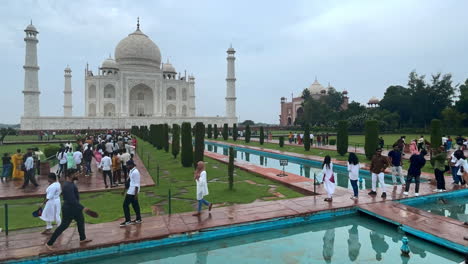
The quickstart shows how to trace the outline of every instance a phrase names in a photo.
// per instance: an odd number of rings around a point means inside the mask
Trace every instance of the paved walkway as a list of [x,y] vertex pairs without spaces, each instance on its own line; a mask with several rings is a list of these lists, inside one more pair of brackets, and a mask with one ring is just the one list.
[[[47,175],[36,175],[36,179],[39,185],[37,188],[30,184],[24,189],[20,189],[23,183],[22,180],[11,181],[4,183],[0,183],[0,199],[13,199],[31,197],[43,197],[48,186]],[[84,193],[88,192],[105,191],[107,190],[104,183],[102,173],[97,170],[96,162],[93,159],[92,166],[92,171],[94,172],[91,176],[87,177],[83,175],[79,175],[78,188],[80,192]],[[152,178],[139,157],[135,154],[134,159],[135,163],[141,174],[141,187],[150,186],[154,186],[155,184]],[[51,171],[55,171],[57,169],[52,167]],[[115,188],[123,188],[123,185]]]

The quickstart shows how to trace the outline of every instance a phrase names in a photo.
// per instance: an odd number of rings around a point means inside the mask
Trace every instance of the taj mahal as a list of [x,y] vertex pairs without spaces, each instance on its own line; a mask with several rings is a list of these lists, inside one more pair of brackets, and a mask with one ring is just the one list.
[[195,91],[195,77],[191,75],[181,75],[169,61],[163,64],[160,48],[142,31],[138,20],[136,30],[120,41],[115,48],[114,57],[109,56],[102,64],[98,72],[94,73],[86,66],[84,73],[85,85],[85,116],[81,117],[73,116],[72,96],[73,92],[71,86],[72,70],[67,66],[64,71],[64,93],[63,116],[51,116],[45,117],[40,115],[39,84],[38,73],[39,69],[37,57],[38,30],[32,23],[26,27],[24,40],[26,43],[24,89],[24,112],[21,118],[21,130],[92,129],[126,129],[135,126],[165,123],[172,124],[186,122],[201,122],[221,126],[225,123],[231,125],[237,122],[236,112],[235,71],[235,51],[231,46],[227,51],[226,104],[225,116],[207,117],[196,116]]

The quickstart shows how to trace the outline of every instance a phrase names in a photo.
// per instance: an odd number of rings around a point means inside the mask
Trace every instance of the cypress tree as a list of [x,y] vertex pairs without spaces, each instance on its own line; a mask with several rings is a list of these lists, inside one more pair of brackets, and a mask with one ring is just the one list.
[[365,144],[364,149],[365,147],[365,152],[366,158],[370,160],[374,154],[376,149],[378,148],[378,122],[375,120],[367,120],[365,123]]
[[175,160],[180,151],[180,126],[177,124],[173,124],[172,133],[172,154],[174,157]]
[[228,138],[228,125],[226,122],[223,127],[222,135],[224,140],[227,140]]
[[232,136],[234,141],[236,141],[238,137],[238,133],[237,124],[233,124],[233,129]]
[[348,151],[348,122],[344,120],[342,120],[338,122],[337,136],[337,151],[341,156],[345,155]]
[[156,126],[158,125],[154,124],[151,124],[150,127],[150,132],[149,130],[150,138],[149,143],[153,145],[155,148],[156,146],[157,139],[156,130]]
[[233,190],[234,178],[234,151],[233,147],[230,147],[229,150],[229,156],[228,171],[228,175],[229,189],[232,190]]
[[305,125],[304,138],[304,149],[307,151],[309,151],[311,146],[310,131],[309,125],[307,124]]
[[219,134],[218,131],[218,129],[217,124],[214,124],[214,132],[213,130],[214,134],[214,139],[217,139]]
[[211,139],[212,137],[212,125],[210,124],[208,124],[207,129],[207,138]]
[[251,134],[250,125],[247,125],[245,131],[245,143],[249,143],[251,138]]
[[195,143],[194,162],[194,167],[196,167],[197,163],[204,160],[204,146],[205,128],[204,124],[201,122],[197,122],[195,125]]
[[430,128],[431,134],[431,148],[434,149],[435,149],[442,145],[442,135],[441,124],[441,120],[437,119],[432,119],[434,120],[431,120]]
[[156,127],[157,139],[156,146],[158,150],[164,149],[163,148],[163,127],[165,127],[161,124],[158,124]]
[[163,127],[163,147],[166,153],[167,152],[169,151],[169,128],[168,124],[164,124]]
[[284,136],[280,136],[279,139],[279,146],[282,147],[284,146]]
[[190,122],[183,122],[182,125],[181,141],[182,145],[181,160],[183,167],[191,167],[193,164],[193,155],[192,134],[192,128]]
[[263,145],[264,143],[264,135],[265,137],[264,133],[264,129],[262,125],[260,128],[260,137],[259,141],[260,139],[260,144]]

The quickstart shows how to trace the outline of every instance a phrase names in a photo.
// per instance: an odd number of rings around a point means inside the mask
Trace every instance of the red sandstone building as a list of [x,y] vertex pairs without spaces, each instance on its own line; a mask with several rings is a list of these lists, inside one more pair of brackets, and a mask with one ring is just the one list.
[[[285,97],[281,97],[281,114],[279,115],[280,119],[280,126],[289,126],[294,125],[295,119],[303,115],[303,106],[302,108],[303,98],[299,97],[292,98],[292,102],[287,102],[287,99]],[[315,79],[314,83],[308,88],[307,88],[310,92],[312,98],[318,100],[323,96],[327,95],[329,91],[336,89],[330,85],[326,88],[324,87]],[[348,93],[346,90],[342,92],[344,99],[343,103],[341,107],[344,111],[348,108]]]

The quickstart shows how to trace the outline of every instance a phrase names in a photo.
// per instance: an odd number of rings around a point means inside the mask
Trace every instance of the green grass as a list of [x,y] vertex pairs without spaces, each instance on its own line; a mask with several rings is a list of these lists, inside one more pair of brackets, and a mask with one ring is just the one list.
[[[154,148],[143,140],[139,140],[139,153],[155,182],[157,177],[157,165],[160,165],[160,186],[145,187],[140,191],[139,200],[142,214],[153,215],[152,207],[156,205],[168,213],[168,192],[171,188],[172,196],[171,205],[172,213],[188,212],[196,210],[196,200],[195,183],[193,179],[193,168],[183,168],[180,162],[180,157],[174,159],[171,154]],[[205,157],[206,167],[209,183],[209,195],[205,198],[211,202],[225,206],[235,204],[250,203],[257,199],[269,197],[269,200],[282,198],[274,198],[273,194],[269,193],[270,185],[276,185],[275,192],[279,192],[289,198],[302,197],[303,195],[275,182],[235,168],[235,177],[234,190],[228,190],[227,165]],[[100,216],[96,219],[86,216],[86,223],[102,223],[116,220],[123,217],[122,205],[124,197],[121,190],[109,190],[104,192],[85,193],[80,196],[82,204],[98,212]],[[38,218],[33,218],[32,213],[42,202],[44,198],[23,198],[25,199],[5,200],[9,205],[9,230],[45,226],[44,222]],[[0,207],[0,227],[4,226],[4,210]],[[247,183],[246,179],[256,183],[255,185]],[[148,165],[148,154],[150,157]]]
[[[38,135],[7,135],[4,140],[5,142],[12,141],[30,141],[34,140],[35,141],[39,141],[39,139]],[[73,140],[77,137],[75,135],[71,134],[59,134],[61,135],[56,135],[55,138],[57,140]],[[52,140],[52,135],[49,135],[49,139]],[[45,141],[45,137],[43,137],[43,141]]]

